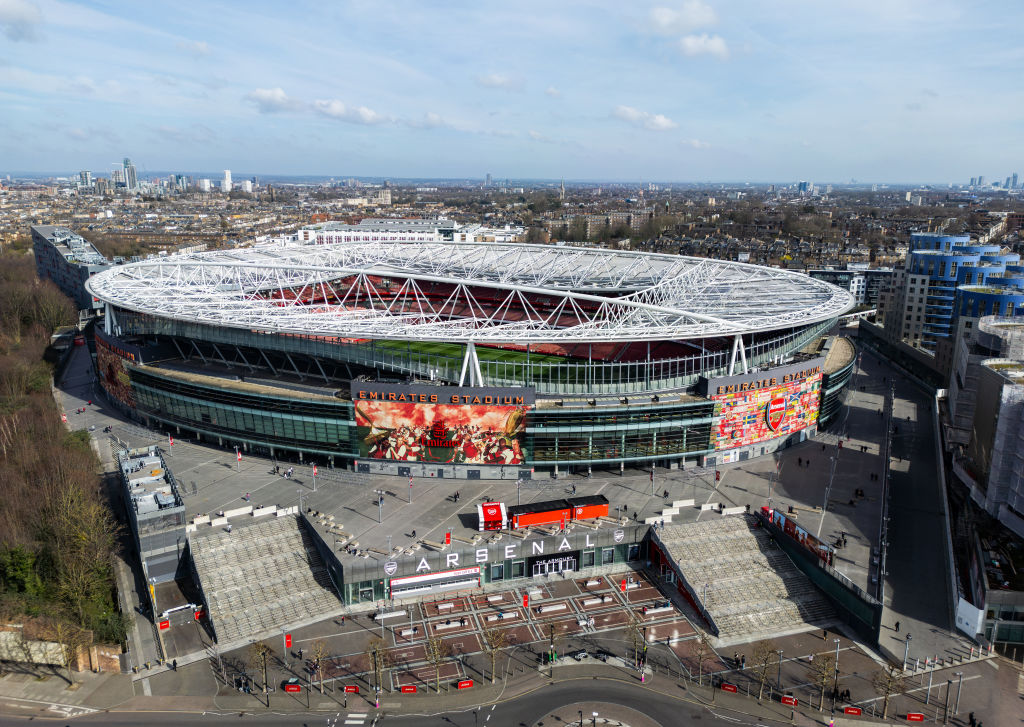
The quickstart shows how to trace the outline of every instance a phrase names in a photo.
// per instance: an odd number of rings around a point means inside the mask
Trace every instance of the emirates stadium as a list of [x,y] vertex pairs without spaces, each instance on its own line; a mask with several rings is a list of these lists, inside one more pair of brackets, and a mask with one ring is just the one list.
[[117,266],[90,277],[86,288],[105,310],[96,334],[98,370],[106,395],[127,413],[153,429],[251,453],[402,476],[514,479],[603,468],[707,466],[761,456],[809,437],[836,417],[856,356],[851,342],[830,332],[855,303],[848,291],[791,271],[732,262],[647,253],[505,243],[382,242],[273,246],[165,257]]

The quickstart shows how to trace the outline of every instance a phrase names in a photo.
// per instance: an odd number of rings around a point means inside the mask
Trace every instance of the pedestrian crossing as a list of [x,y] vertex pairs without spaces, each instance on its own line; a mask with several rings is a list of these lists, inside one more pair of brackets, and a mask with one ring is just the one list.
[[366,713],[349,713],[346,718],[343,724],[346,725],[363,725],[369,715]]

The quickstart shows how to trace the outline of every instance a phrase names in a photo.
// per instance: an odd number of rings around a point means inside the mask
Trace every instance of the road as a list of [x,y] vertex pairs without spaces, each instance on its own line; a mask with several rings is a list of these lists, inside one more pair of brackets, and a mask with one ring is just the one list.
[[761,724],[755,717],[714,708],[706,708],[690,700],[681,688],[677,698],[654,691],[644,691],[642,700],[638,686],[615,680],[588,679],[560,682],[507,702],[429,714],[390,716],[384,708],[377,717],[374,708],[361,706],[353,709],[316,714],[279,712],[259,713],[217,712],[194,713],[172,712],[146,712],[143,717],[138,712],[97,712],[66,717],[55,713],[52,719],[38,716],[0,716],[0,727],[23,725],[30,720],[78,727],[92,725],[157,725],[222,724],[228,721],[260,725],[289,725],[308,727],[327,723],[328,727],[366,725],[405,725],[419,727],[530,727],[541,722],[567,725],[578,719],[579,710],[584,712],[588,726],[595,711],[629,727],[653,727],[697,724],[718,727]]

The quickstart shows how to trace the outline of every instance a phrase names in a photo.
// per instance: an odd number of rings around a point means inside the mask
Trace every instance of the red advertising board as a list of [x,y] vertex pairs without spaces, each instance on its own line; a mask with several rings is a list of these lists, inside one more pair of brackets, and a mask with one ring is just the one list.
[[848,706],[844,708],[844,713],[850,715],[858,716],[862,714],[862,708]]
[[284,685],[284,691],[291,693],[298,693],[302,691],[302,688],[300,684],[289,683]]
[[292,638],[291,634],[285,634],[284,639],[285,647],[287,648],[291,648],[292,644]]
[[523,593],[523,608],[529,608],[529,598],[528,594]]
[[920,722],[924,722],[924,715],[921,713],[908,713],[906,717],[907,721]]
[[169,629],[170,625],[170,624],[169,620],[161,620],[158,625],[160,630],[165,630]]
[[359,693],[359,687],[356,685],[347,685],[343,688],[345,693]]
[[735,693],[738,691],[736,685],[728,683],[722,683],[721,688],[724,691]]
[[457,683],[457,689],[465,689],[473,687],[473,680],[462,680]]
[[627,589],[627,582],[624,578],[621,582],[620,587],[622,592],[625,592]]
[[448,531],[445,534],[445,545],[450,545],[451,543],[451,533],[452,532]]
[[781,697],[781,702],[782,704],[795,707],[798,706],[798,699],[795,697],[786,695]]
[[401,685],[401,693],[416,693],[418,688],[414,685]]

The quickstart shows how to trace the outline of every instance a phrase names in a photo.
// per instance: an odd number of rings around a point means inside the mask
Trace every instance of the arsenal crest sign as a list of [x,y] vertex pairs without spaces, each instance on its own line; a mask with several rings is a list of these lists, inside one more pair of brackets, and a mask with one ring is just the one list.
[[785,419],[787,402],[785,396],[780,396],[772,399],[767,403],[765,416],[767,425],[773,432],[777,431]]

